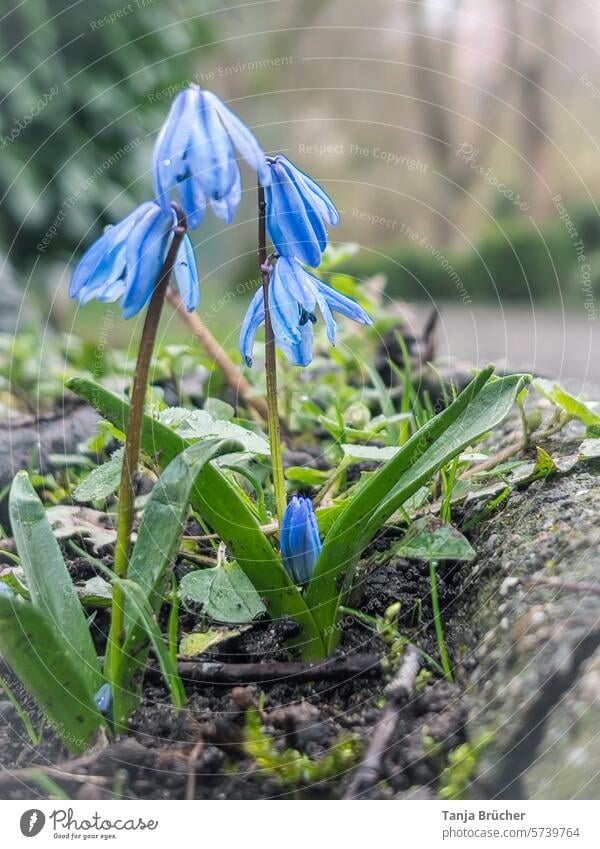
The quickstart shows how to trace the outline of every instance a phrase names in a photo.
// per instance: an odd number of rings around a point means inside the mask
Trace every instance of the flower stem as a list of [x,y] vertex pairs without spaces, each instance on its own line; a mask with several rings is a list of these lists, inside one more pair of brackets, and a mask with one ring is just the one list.
[[[130,411],[127,426],[124,457],[119,490],[114,568],[115,576],[126,579],[129,565],[135,496],[134,476],[138,467],[147,388],[151,360],[166,292],[179,247],[187,229],[185,215],[179,207],[174,205],[178,220],[170,247],[162,267],[146,313],[137,359],[131,394]],[[106,676],[113,686],[114,712],[115,720],[119,722],[122,683],[120,677],[122,662],[122,646],[124,635],[124,595],[121,587],[115,583],[113,590],[111,623],[106,656]]]
[[281,528],[287,504],[284,475],[278,403],[276,352],[275,340],[269,308],[269,295],[270,273],[267,267],[266,234],[266,205],[264,188],[259,185],[258,190],[259,224],[258,234],[259,250],[259,260],[263,283],[265,315],[265,360],[267,391],[268,419],[269,436],[272,464],[273,481],[279,525]]

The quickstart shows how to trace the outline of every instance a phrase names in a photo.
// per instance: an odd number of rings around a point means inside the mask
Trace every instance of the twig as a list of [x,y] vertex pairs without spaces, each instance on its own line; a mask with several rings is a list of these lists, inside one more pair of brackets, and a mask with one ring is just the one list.
[[257,412],[265,422],[268,417],[268,409],[265,399],[254,395],[255,389],[232,360],[210,331],[197,313],[188,311],[179,293],[169,287],[167,291],[167,299],[175,311],[201,343],[207,352],[222,370],[231,388],[243,398],[247,404]]
[[186,785],[186,800],[192,800],[195,798],[197,777],[196,770],[196,765],[204,747],[204,742],[201,740],[196,743],[191,752],[188,759],[188,769]]
[[[304,683],[314,681],[347,681],[354,678],[363,677],[376,678],[382,675],[381,658],[377,654],[359,654],[345,658],[336,658],[319,662],[286,662],[228,663],[193,661],[179,661],[178,670],[183,680],[207,684],[220,684],[232,686],[251,684],[269,684],[283,681],[287,682]],[[154,666],[148,666],[148,674],[151,679],[160,677],[160,670]]]
[[365,755],[358,767],[352,780],[344,796],[345,799],[353,799],[376,784],[383,777],[385,755],[388,750],[390,740],[396,727],[400,711],[409,698],[414,689],[416,679],[420,666],[419,654],[414,648],[408,647],[398,671],[386,689],[386,694],[388,701],[381,717],[375,728]]

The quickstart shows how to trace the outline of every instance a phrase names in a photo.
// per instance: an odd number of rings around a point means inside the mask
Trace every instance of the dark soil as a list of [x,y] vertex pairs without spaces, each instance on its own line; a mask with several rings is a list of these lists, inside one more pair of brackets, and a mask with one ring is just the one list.
[[[77,773],[81,778],[58,780],[74,798],[113,797],[115,786],[124,797],[148,799],[186,798],[191,792],[197,799],[300,798],[341,798],[383,708],[386,677],[302,684],[280,682],[269,685],[238,687],[187,682],[189,705],[179,715],[171,708],[168,692],[155,674],[146,684],[143,703],[130,722],[130,732],[111,743]],[[420,794],[434,794],[445,754],[465,740],[467,701],[459,687],[445,682],[433,674],[404,707],[386,755],[382,780],[367,794],[373,798],[389,798],[420,788]],[[383,614],[389,605],[400,600],[399,628],[417,647],[438,656],[431,615],[428,566],[396,558],[380,564],[381,555],[390,545],[392,533],[376,539],[360,565],[352,604],[372,616]],[[272,737],[278,750],[290,747],[314,759],[323,758],[339,740],[355,739],[354,756],[347,767],[333,777],[291,785],[271,771],[259,769],[244,747],[245,707],[260,704],[265,732]],[[11,704],[2,701],[0,708],[4,721],[0,729],[1,765],[10,771],[28,766],[58,764],[70,756],[51,731],[45,731],[41,745],[32,746]],[[264,621],[202,656],[203,660],[255,663],[287,658],[283,643],[292,623]],[[389,649],[372,629],[347,615],[341,622],[341,644],[328,662],[361,652],[383,657]],[[464,570],[451,565],[439,571],[440,598],[448,616],[447,639],[452,651],[452,601],[463,592]],[[28,798],[45,795],[34,783],[0,783],[1,798]],[[108,611],[97,610],[93,631],[101,652],[108,627]],[[94,568],[83,558],[71,562],[74,578],[84,580],[94,575]],[[11,678],[38,728],[41,722],[39,712]],[[183,630],[190,630],[197,618],[189,612],[182,621]],[[425,734],[440,744],[433,756]],[[187,571],[187,565],[178,564],[177,572]]]

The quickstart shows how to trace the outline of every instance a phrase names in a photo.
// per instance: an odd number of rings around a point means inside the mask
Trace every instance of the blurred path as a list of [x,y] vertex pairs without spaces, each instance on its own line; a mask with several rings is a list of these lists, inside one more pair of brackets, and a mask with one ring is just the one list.
[[[436,334],[437,356],[458,358],[481,364],[486,362],[507,363],[514,369],[532,370],[541,375],[569,381],[572,388],[575,381],[583,385],[587,383],[600,384],[600,328],[595,327],[598,321],[589,321],[583,313],[574,312],[562,313],[556,309],[523,307],[462,306],[441,303],[437,305],[440,313]],[[418,329],[422,327],[429,310],[426,305],[416,305],[414,309]]]

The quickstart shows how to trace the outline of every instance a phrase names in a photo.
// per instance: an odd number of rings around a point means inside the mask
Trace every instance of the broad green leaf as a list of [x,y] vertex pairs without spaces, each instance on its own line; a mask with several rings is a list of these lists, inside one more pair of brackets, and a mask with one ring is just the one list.
[[577,398],[565,390],[557,383],[546,379],[536,378],[533,382],[533,386],[543,395],[556,405],[563,408],[569,414],[577,418],[585,425],[592,427],[600,425],[600,415],[593,410],[589,403],[580,398]]
[[402,540],[392,546],[391,551],[396,555],[411,559],[420,559],[433,561],[452,560],[469,562],[475,558],[476,554],[466,537],[449,523],[443,522],[433,517],[425,516],[413,523]]
[[112,587],[105,579],[99,576],[94,576],[81,585],[76,587],[81,603],[88,606],[95,607],[106,607],[110,606],[112,599]]
[[214,438],[223,439],[234,439],[242,445],[236,450],[249,451],[258,455],[268,456],[270,452],[268,441],[262,436],[239,425],[229,421],[217,421],[205,410],[190,410],[183,408],[176,407],[164,409],[160,412],[158,418],[160,422],[170,427],[187,440],[193,440]]
[[[233,553],[236,560],[263,599],[272,618],[277,619],[288,615],[300,624],[300,633],[289,641],[290,645],[298,647],[305,659],[318,659],[324,656],[323,642],[314,619],[301,593],[293,583],[269,540],[261,530],[255,515],[225,474],[212,463],[207,463],[200,472],[191,495],[192,505],[216,531]],[[83,378],[73,378],[67,381],[68,388],[85,399],[98,410],[101,416],[121,430],[126,428],[129,406],[128,402],[94,382]],[[149,454],[157,455],[162,468],[190,444],[169,427],[146,414],[142,439],[143,449]]]
[[[164,592],[168,569],[177,548],[189,510],[190,496],[199,473],[204,465],[220,454],[232,452],[239,449],[239,443],[232,440],[212,440],[191,444],[173,459],[155,484],[146,507],[129,564],[128,578],[141,588],[152,609],[158,613]],[[148,634],[143,620],[139,618],[138,607],[129,602],[125,607],[125,637],[124,648],[125,658],[121,667],[121,683],[125,693],[115,699],[115,722],[123,721],[136,709],[141,693],[141,688],[148,647]]]
[[317,487],[322,485],[327,481],[330,476],[329,472],[323,470],[307,467],[293,466],[285,469],[285,476],[287,480],[305,486],[313,486]]
[[345,456],[355,462],[362,462],[369,461],[384,462],[395,456],[401,449],[398,447],[383,447],[363,445],[347,444],[342,444],[341,447]]
[[205,411],[209,413],[214,420],[229,421],[235,417],[235,410],[232,405],[216,397],[208,397],[205,401],[203,407]]
[[105,499],[112,495],[118,488],[120,481],[124,452],[124,448],[119,448],[113,453],[108,461],[97,467],[74,489],[73,496],[76,501],[83,502],[91,502]]
[[[120,579],[115,577],[113,581],[121,586],[130,609],[130,614],[140,621],[149,638],[167,684],[170,690],[175,707],[183,707],[186,702],[185,690],[178,672],[176,663],[170,654],[168,646],[161,634],[156,617],[144,592],[138,584],[129,579]],[[120,717],[115,714],[114,720],[117,727],[121,725]]]
[[242,624],[250,622],[267,611],[254,587],[237,563],[232,562],[224,565],[189,573],[182,578],[179,590],[183,600],[202,604],[202,612],[215,621],[228,624]]
[[91,691],[96,692],[102,682],[98,660],[83,608],[42,504],[30,481],[26,472],[18,472],[12,484],[9,501],[9,512],[15,541],[30,594],[32,603],[50,620],[77,661]]
[[334,627],[338,609],[350,585],[360,554],[379,529],[400,506],[432,477],[437,471],[468,446],[494,427],[507,415],[526,379],[522,374],[488,381],[494,368],[489,367],[480,372],[458,397],[446,409],[429,421],[407,441],[399,452],[366,480],[334,523],[326,537],[306,598],[322,634],[329,634],[326,648],[330,653],[340,636]]
[[85,676],[85,666],[44,613],[30,602],[5,592],[0,592],[0,654],[38,704],[68,748],[73,752],[82,752],[88,747],[94,732],[103,720],[93,700],[93,691],[89,685],[89,676]]
[[192,632],[184,635],[180,643],[179,654],[185,657],[194,657],[203,653],[209,649],[227,640],[240,635],[244,629],[237,628],[237,629],[220,627],[216,628],[211,628],[204,632]]

